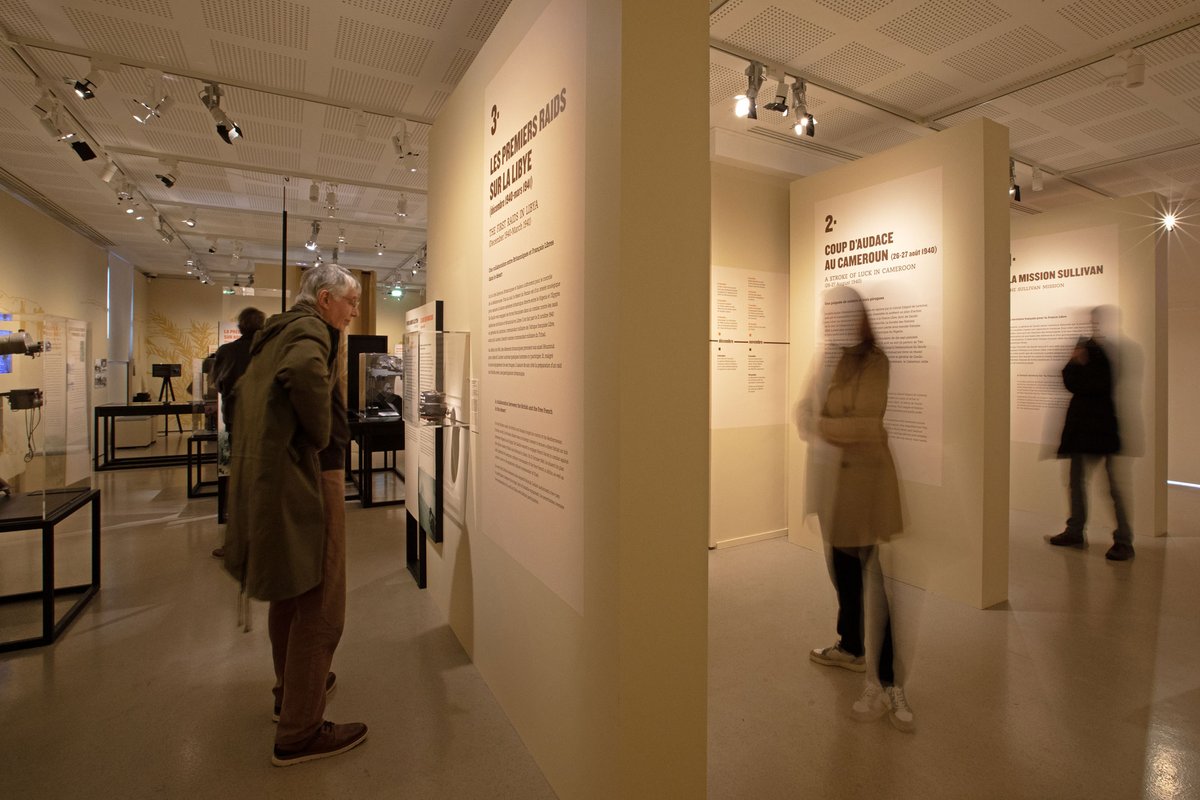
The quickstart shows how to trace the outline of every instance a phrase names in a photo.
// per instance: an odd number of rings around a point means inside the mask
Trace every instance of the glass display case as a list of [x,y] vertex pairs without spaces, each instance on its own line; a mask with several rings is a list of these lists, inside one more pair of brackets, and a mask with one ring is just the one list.
[[470,334],[466,332],[428,331],[406,333],[404,340],[404,358],[409,371],[404,386],[404,418],[409,424],[422,427],[470,427],[469,368]]
[[404,359],[400,356],[383,353],[359,353],[358,407],[362,415],[368,417],[401,417],[404,393]]

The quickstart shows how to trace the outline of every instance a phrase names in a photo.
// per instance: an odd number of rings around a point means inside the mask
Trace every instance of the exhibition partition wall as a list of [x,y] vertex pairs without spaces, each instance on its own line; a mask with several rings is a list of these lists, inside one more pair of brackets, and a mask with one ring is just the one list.
[[[701,797],[705,795],[707,626],[709,177],[707,142],[707,18],[703,6],[682,0],[514,0],[437,118],[431,138],[429,299],[444,301],[446,329],[471,333],[472,414],[466,511],[461,520],[446,519],[443,542],[428,542],[428,588],[559,796],[566,798]],[[646,76],[671,76],[673,92],[647,91]]]
[[[1166,534],[1167,504],[1167,451],[1166,290],[1168,235],[1161,227],[1162,201],[1152,194],[1116,200],[1103,200],[1015,220],[1012,229],[1012,261],[1010,283],[1012,326],[1011,406],[1011,507],[1067,519],[1067,461],[1056,459],[1065,408],[1070,398],[1060,376],[1078,338],[1094,335],[1092,309],[1101,307],[1099,331],[1114,365],[1119,430],[1123,447],[1119,475],[1125,486],[1134,535]],[[1092,541],[1107,542],[1115,524],[1103,475],[1095,475],[1089,530]],[[1062,524],[1045,531],[1057,534]]]
[[[810,394],[826,357],[821,345],[821,306],[825,289],[848,284],[862,295],[880,344],[892,362],[886,425],[900,480],[905,530],[889,547],[889,573],[897,579],[980,608],[1006,601],[1008,562],[1008,282],[1009,218],[1007,129],[984,119],[792,183],[791,201],[791,399],[798,404]],[[815,451],[796,432],[791,435],[789,466],[789,534],[792,541],[818,550],[823,546],[806,489],[829,472],[809,465]]]
[[709,340],[711,397],[710,546],[729,546],[787,534],[786,510],[788,374],[789,180],[714,163],[712,167],[712,278]]

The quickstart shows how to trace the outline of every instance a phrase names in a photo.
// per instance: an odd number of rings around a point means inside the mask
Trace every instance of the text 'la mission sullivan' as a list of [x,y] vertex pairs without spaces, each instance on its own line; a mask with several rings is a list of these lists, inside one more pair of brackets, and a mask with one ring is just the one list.
[[1017,274],[1011,277],[1010,284],[1057,279],[1103,274],[1104,269],[1103,265],[1092,265],[1083,267]]

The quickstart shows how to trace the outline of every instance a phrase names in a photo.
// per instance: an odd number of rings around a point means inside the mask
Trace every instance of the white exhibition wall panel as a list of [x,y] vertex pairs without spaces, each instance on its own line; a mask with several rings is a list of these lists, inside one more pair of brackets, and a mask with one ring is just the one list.
[[[1008,287],[1007,131],[999,125],[983,120],[797,181],[792,186],[791,233],[792,398],[810,397],[839,354],[822,349],[823,297],[829,287],[851,285],[863,299],[880,347],[888,354],[891,368],[886,425],[901,484],[905,531],[887,547],[888,570],[898,579],[983,608],[1007,599],[1008,369]],[[789,530],[792,541],[818,549],[822,544],[805,489],[824,474],[814,460],[810,476],[809,447],[794,434],[789,457]]]
[[480,504],[492,522],[483,532],[579,613],[584,611],[583,573],[584,405],[584,214],[587,104],[583,60],[586,32],[584,3],[561,0],[548,6],[526,35],[530,44],[554,42],[555,46],[539,53],[537,70],[530,70],[529,54],[518,48],[494,75],[483,94],[481,119],[490,120],[484,134],[488,160],[479,167],[481,226],[486,230],[480,275],[484,317],[479,327],[485,335],[480,391],[479,444],[481,463]]
[[[1103,200],[1014,221],[1010,278],[1011,326],[1011,507],[1065,519],[1068,514],[1067,460],[1055,457],[1069,396],[1060,375],[1079,337],[1102,336],[1113,360],[1119,429],[1123,450],[1120,462],[1134,535],[1160,535],[1166,532],[1166,262],[1167,240],[1158,226],[1158,199],[1148,195],[1120,200]],[[1089,533],[1094,542],[1107,541],[1115,524],[1102,470],[1097,469],[1091,482]],[[1100,329],[1094,329],[1092,309],[1102,308]],[[1045,533],[1057,533],[1063,525],[1057,524]]]
[[[461,515],[447,515],[443,541],[428,549],[428,588],[560,798],[703,796],[706,752],[708,429],[708,237],[701,235],[680,242],[663,231],[707,230],[709,187],[706,128],[707,18],[701,7],[679,0],[650,4],[628,0],[514,0],[438,115],[431,138],[429,257],[440,266],[430,275],[429,298],[443,301],[445,328],[471,333],[471,383],[477,390]],[[683,88],[668,99],[643,93],[639,76],[672,73]],[[668,129],[644,124],[648,115],[668,114],[679,126]]]
[[724,165],[712,166],[712,253],[709,344],[710,366],[710,445],[709,546],[726,546],[786,535],[787,436],[791,435],[788,376],[789,360],[788,181]]

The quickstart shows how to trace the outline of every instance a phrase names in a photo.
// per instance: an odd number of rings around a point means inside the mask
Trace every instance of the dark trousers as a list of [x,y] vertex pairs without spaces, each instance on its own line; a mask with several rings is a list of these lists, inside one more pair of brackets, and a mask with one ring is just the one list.
[[1091,466],[1097,459],[1103,459],[1114,509],[1116,528],[1113,533],[1114,541],[1132,545],[1132,535],[1121,491],[1121,483],[1115,472],[1115,455],[1071,454],[1069,480],[1070,488],[1070,516],[1067,522],[1067,531],[1081,535],[1084,534],[1088,516],[1087,477]]
[[344,627],[346,598],[344,482],[342,469],[321,472],[326,534],[323,580],[321,584],[297,597],[270,603],[268,623],[276,677],[275,698],[281,709],[275,740],[276,746],[284,750],[302,748],[319,730],[324,719],[327,676]]
[[[830,566],[838,601],[837,631],[840,639],[838,646],[857,657],[865,655],[864,570],[868,568],[878,568],[878,561],[872,558],[874,546],[853,548],[830,548]],[[879,662],[878,679],[881,685],[888,686],[894,683],[892,627],[889,616],[883,623],[883,634]],[[883,607],[886,614],[887,607],[885,598]]]

